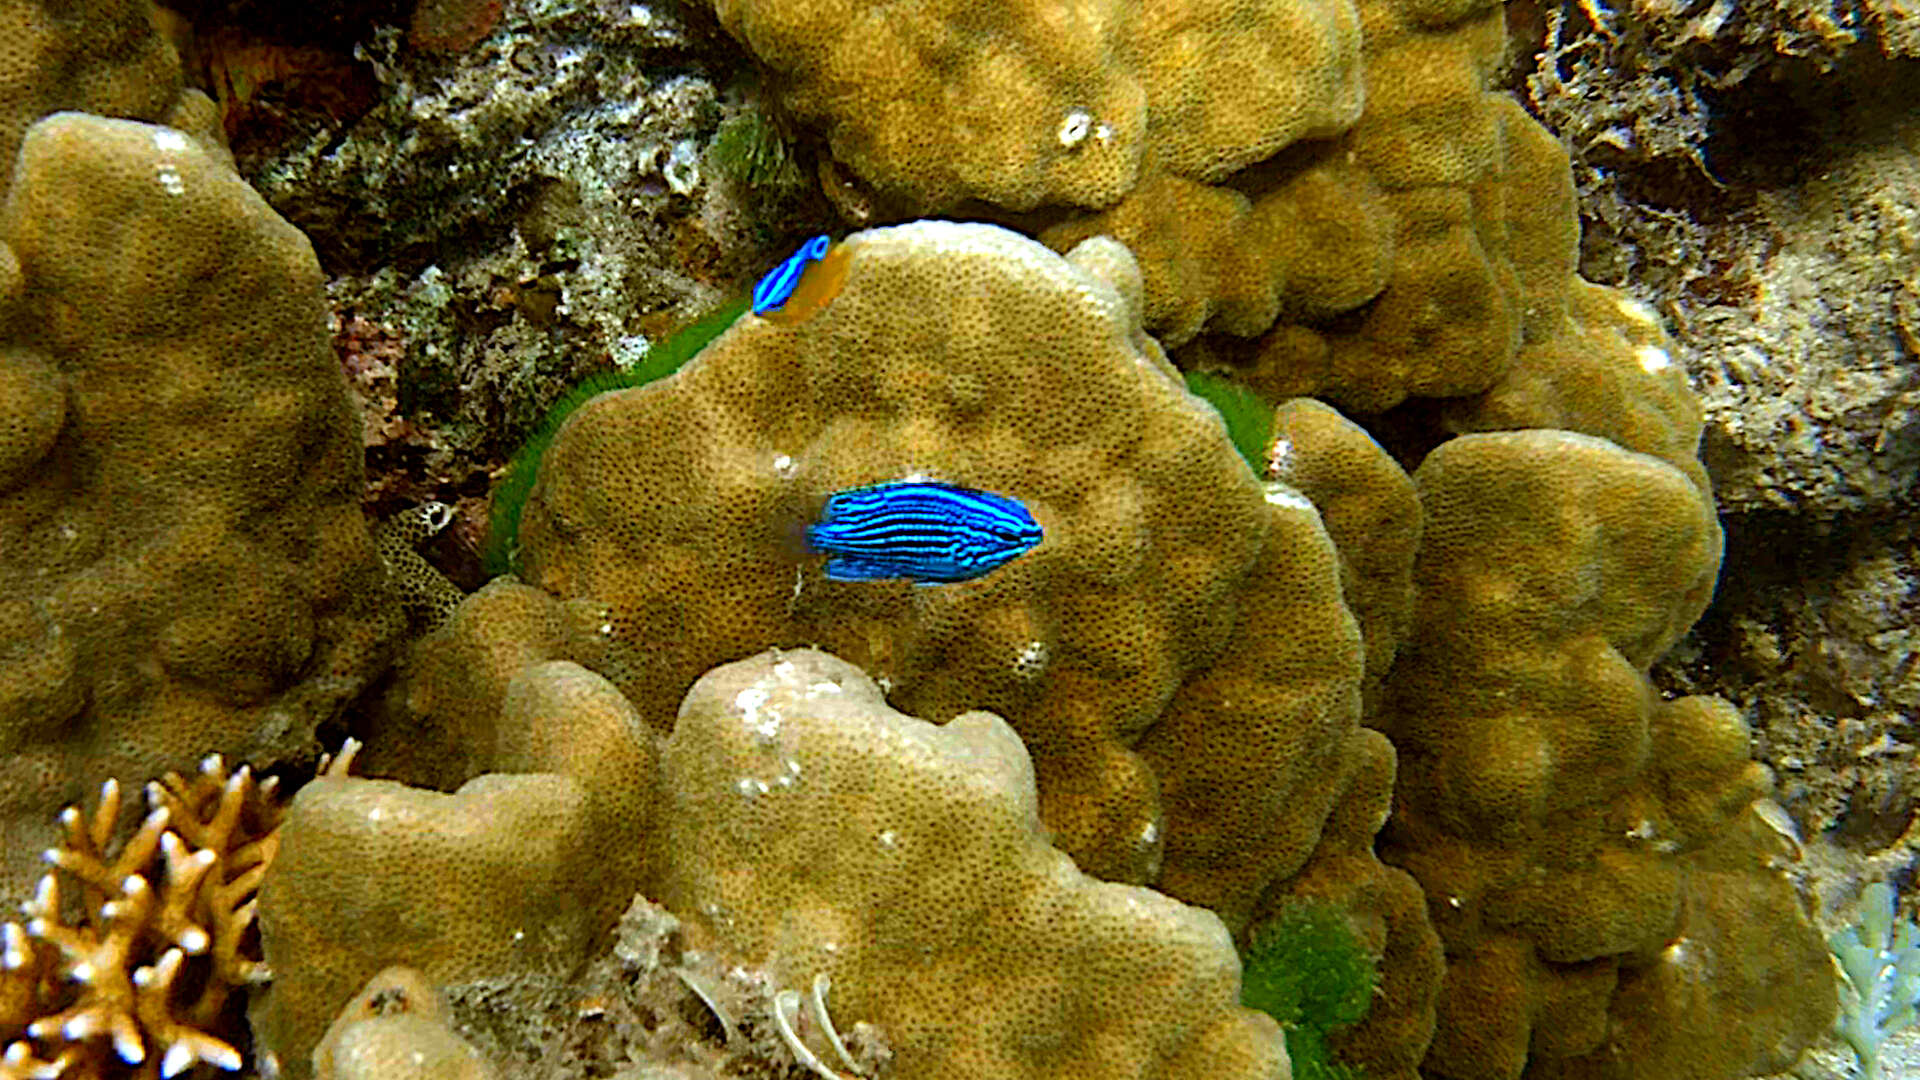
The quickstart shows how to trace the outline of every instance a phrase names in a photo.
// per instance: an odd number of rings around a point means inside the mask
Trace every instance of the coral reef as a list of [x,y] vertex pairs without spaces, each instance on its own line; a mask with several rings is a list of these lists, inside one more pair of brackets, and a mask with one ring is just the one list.
[[693,944],[765,966],[777,983],[803,987],[828,974],[833,1012],[875,1023],[887,1034],[896,1077],[1041,1077],[1126,1074],[1146,1077],[1287,1077],[1286,1051],[1277,1023],[1238,1005],[1240,970],[1227,930],[1214,915],[1143,888],[1096,881],[1043,838],[1031,764],[1018,736],[997,716],[972,711],[937,726],[896,713],[864,673],[829,655],[805,650],[767,653],[710,671],[690,691],[661,756],[661,902],[684,916]]
[[402,622],[386,601],[387,579],[359,510],[360,450],[340,372],[328,351],[317,265],[309,245],[199,142],[174,129],[64,112],[38,122],[25,137],[0,227],[10,280],[0,292],[0,367],[9,404],[29,409],[0,454],[0,559],[18,582],[0,612],[0,835],[7,861],[4,891],[17,895],[31,879],[25,860],[49,843],[52,812],[113,776],[134,784],[218,751],[255,764],[306,754],[315,725],[336,715],[381,669]]
[[1720,534],[1705,496],[1679,469],[1591,437],[1550,430],[1463,436],[1436,449],[1413,475],[1428,520],[1415,570],[1416,616],[1389,683],[1380,722],[1402,756],[1393,816],[1383,837],[1382,857],[1411,871],[1429,897],[1449,958],[1434,1046],[1423,1067],[1436,1076],[1605,1075],[1737,1076],[1784,1065],[1831,1021],[1834,1005],[1824,954],[1786,879],[1770,865],[1775,834],[1754,820],[1750,804],[1769,789],[1768,771],[1748,759],[1747,729],[1727,703],[1709,698],[1659,699],[1645,672],[1707,605],[1720,555]]
[[[979,706],[1007,716],[1033,751],[1049,827],[1081,864],[1115,881],[1187,879],[1236,924],[1261,888],[1305,857],[1313,827],[1273,828],[1282,801],[1328,803],[1335,794],[1313,770],[1354,731],[1359,639],[1340,599],[1332,550],[1304,499],[1265,498],[1209,409],[1187,396],[1132,320],[1137,278],[1110,283],[1014,234],[988,226],[929,222],[856,234],[843,242],[846,287],[797,326],[743,319],[674,377],[587,403],[554,440],[523,515],[520,543],[528,582],[561,597],[593,597],[611,610],[605,672],[658,731],[672,727],[671,703],[707,668],[766,643],[818,643],[885,679],[894,701],[936,720]],[[793,556],[789,537],[833,490],[916,473],[1022,499],[1047,531],[1043,546],[970,587],[926,592],[898,583],[846,585]],[[1241,752],[1203,765],[1185,743],[1202,723]],[[1123,248],[1095,243],[1117,275],[1131,272]],[[1232,779],[1254,768],[1270,779],[1260,786]]]
[[[525,666],[506,684],[496,719],[456,742],[474,761],[450,793],[346,775],[346,762],[301,790],[288,810],[282,862],[261,892],[261,926],[268,960],[281,966],[274,984],[252,1009],[256,1035],[287,1069],[299,1070],[339,1004],[382,968],[403,963],[438,983],[512,973],[566,974],[581,963],[641,885],[654,768],[654,742],[624,698],[602,679],[568,661]],[[470,602],[497,611],[517,600],[500,585]],[[439,637],[456,641],[465,633],[462,609]],[[409,885],[422,879],[437,885],[425,895]]]
[[230,772],[213,756],[191,777],[172,773],[147,787],[148,814],[130,834],[124,827],[121,788],[107,780],[91,813],[71,806],[60,815],[65,838],[46,854],[55,869],[42,878],[32,900],[22,906],[28,923],[5,923],[0,969],[0,1041],[7,1042],[4,1075],[89,1077],[176,1076],[198,1063],[239,1070],[243,1029],[236,1007],[239,992],[266,979],[253,929],[256,892],[278,849],[281,806],[272,782],[256,783],[246,766]]

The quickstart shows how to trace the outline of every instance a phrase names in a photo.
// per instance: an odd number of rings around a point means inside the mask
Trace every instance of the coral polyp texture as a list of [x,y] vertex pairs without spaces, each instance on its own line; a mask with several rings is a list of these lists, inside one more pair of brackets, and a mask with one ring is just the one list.
[[305,752],[315,724],[337,713],[384,663],[400,617],[382,606],[387,579],[359,510],[363,467],[342,376],[329,348],[318,267],[309,245],[230,170],[224,159],[173,128],[66,113],[40,120],[24,138],[0,230],[0,398],[32,411],[0,430],[0,562],[18,577],[0,608],[0,840],[8,859],[5,892],[20,893],[31,880],[24,861],[52,841],[44,822],[110,776],[135,784],[218,751],[255,764]]
[[1429,455],[1414,475],[1427,523],[1415,570],[1416,612],[1389,683],[1379,723],[1401,755],[1393,818],[1382,836],[1381,857],[1410,871],[1426,892],[1448,961],[1428,1075],[1477,1079],[1522,1076],[1740,1076],[1782,1069],[1832,1021],[1836,998],[1824,947],[1774,860],[1777,840],[1750,808],[1772,785],[1767,769],[1749,759],[1747,728],[1731,705],[1711,697],[1662,698],[1647,679],[1647,667],[1687,629],[1710,599],[1722,541],[1710,499],[1677,467],[1596,438],[1552,430],[1460,436]]
[[1111,0],[1065,8],[1032,0],[988,6],[953,0],[884,4],[863,0],[713,0],[720,22],[779,77],[786,109],[823,132],[834,156],[888,201],[914,213],[936,212],[973,199],[1024,210],[1044,205],[1107,206],[1129,191],[1149,161],[1209,181],[1259,160],[1297,139],[1338,133],[1357,117],[1362,99],[1359,20],[1347,0],[1278,3],[1271,0],[1202,0],[1150,5]]
[[[1134,250],[1144,275],[1144,325],[1187,366],[1230,366],[1271,400],[1318,394],[1365,413],[1386,410],[1408,397],[1467,398],[1495,388],[1521,348],[1577,331],[1564,322],[1580,237],[1568,156],[1549,133],[1492,84],[1508,45],[1500,4],[1414,0],[1194,0],[1162,5],[1110,4],[1055,18],[1044,5],[994,5],[994,18],[977,16],[978,5],[713,1],[722,23],[772,72],[780,104],[825,140],[823,186],[850,219],[865,224],[964,209],[1015,220],[1061,252],[1094,235],[1111,235]],[[898,72],[929,86],[903,93]]]
[[180,1075],[199,1063],[231,1071],[241,1067],[241,992],[266,980],[254,926],[256,892],[278,849],[281,806],[272,783],[256,783],[246,766],[230,772],[213,756],[190,776],[172,773],[147,787],[148,814],[128,831],[120,785],[109,780],[90,811],[70,806],[60,817],[65,839],[46,853],[53,866],[23,909],[27,922],[5,924],[0,967],[0,1038],[8,1045],[0,1075],[93,1078]]
[[972,711],[938,726],[897,713],[865,674],[828,654],[805,650],[767,653],[709,672],[691,690],[661,757],[663,904],[686,915],[694,942],[766,968],[779,983],[803,987],[828,974],[834,1020],[875,1022],[894,1050],[893,1077],[1011,1080],[1108,1076],[1284,1079],[1290,1075],[1282,1031],[1268,1016],[1239,1006],[1240,964],[1227,930],[1216,916],[1144,888],[1091,879],[1044,838],[1030,760],[1018,736],[998,716]]
[[[438,774],[447,791],[349,775],[338,765],[297,794],[287,814],[284,858],[261,891],[261,925],[266,954],[280,974],[251,1014],[258,1040],[293,1075],[306,1075],[310,1055],[332,1017],[359,986],[390,965],[405,963],[437,982],[516,973],[566,974],[580,964],[642,885],[656,756],[653,734],[607,681],[566,660],[535,661],[518,668],[493,697],[482,690],[487,726],[454,733],[452,742],[467,751]],[[480,613],[508,613],[533,590],[502,582],[468,602]],[[424,647],[454,652],[470,641],[473,622],[460,614]],[[424,893],[414,886],[420,880],[437,883]],[[421,742],[447,746],[423,731]]]
[[[672,703],[709,667],[775,645],[819,644],[890,685],[891,700],[935,721],[978,707],[1005,715],[1033,751],[1048,827],[1086,869],[1118,881],[1156,882],[1239,923],[1260,891],[1305,859],[1336,790],[1328,764],[1356,727],[1361,656],[1355,624],[1341,598],[1335,554],[1311,506],[1296,494],[1267,495],[1232,448],[1214,412],[1186,393],[1134,322],[1132,260],[1106,240],[1074,254],[1120,279],[1112,283],[1016,234],[984,224],[922,223],[854,234],[819,269],[844,260],[842,289],[800,322],[744,318],[674,377],[583,405],[550,447],[523,518],[520,540],[529,583],[563,598],[593,598],[610,610],[604,672],[661,732],[673,727]],[[827,580],[823,559],[796,551],[798,532],[837,490],[918,474],[1019,499],[1046,531],[1041,545],[982,579],[948,587]]]
[[7,173],[28,127],[43,116],[65,109],[131,119],[178,122],[179,110],[199,111],[206,99],[196,93],[183,94],[179,59],[172,45],[155,30],[148,0],[0,0],[0,196],[7,194]]

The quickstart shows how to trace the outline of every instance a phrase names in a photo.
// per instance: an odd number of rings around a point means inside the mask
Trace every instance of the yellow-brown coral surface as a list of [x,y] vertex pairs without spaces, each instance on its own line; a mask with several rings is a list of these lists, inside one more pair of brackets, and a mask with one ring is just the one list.
[[[992,226],[926,222],[857,234],[842,243],[847,273],[842,291],[798,323],[747,316],[673,378],[593,400],[576,412],[548,451],[520,535],[529,582],[564,598],[594,598],[611,611],[604,672],[661,732],[673,726],[671,704],[708,668],[774,644],[827,647],[879,678],[899,705],[937,721],[977,707],[1003,714],[1027,743],[1039,776],[1043,814],[1059,845],[1092,874],[1159,887],[1241,925],[1260,890],[1302,864],[1339,790],[1332,764],[1357,726],[1361,661],[1358,632],[1341,596],[1336,555],[1309,502],[1286,489],[1265,492],[1234,451],[1213,411],[1186,393],[1135,322],[1133,262],[1112,242],[1095,242],[1075,256],[1119,278],[1117,285],[1013,233]],[[830,582],[819,558],[798,552],[798,533],[832,491],[917,474],[1018,497],[1047,531],[1040,547],[981,580],[934,590],[893,582]]]
[[359,511],[361,464],[342,376],[328,348],[318,267],[306,239],[277,216],[220,158],[175,129],[68,113],[41,120],[26,136],[0,228],[0,398],[26,410],[0,434],[0,558],[16,585],[0,603],[0,830],[14,892],[31,880],[23,864],[50,841],[44,822],[110,775],[132,783],[196,761],[212,749],[255,763],[305,749],[314,724],[337,711],[373,675],[399,619],[380,607],[385,578]]
[[1281,1031],[1268,1015],[1239,1007],[1240,968],[1230,937],[1216,916],[1145,888],[1096,881],[1045,840],[1031,764],[1018,736],[996,715],[971,711],[937,726],[895,712],[865,674],[828,654],[805,650],[767,653],[714,670],[694,685],[661,757],[663,903],[686,914],[696,938],[748,962],[762,962],[782,984],[807,988],[819,973],[830,975],[832,1015],[878,1023],[895,1052],[892,1075],[930,1080],[1044,1080],[1072,1076],[1286,1080],[1290,1073]]
[[1394,816],[1383,836],[1383,857],[1410,870],[1424,889],[1449,956],[1429,1074],[1466,1080],[1540,1075],[1733,1077],[1781,1069],[1830,1022],[1836,1004],[1828,959],[1753,817],[1751,802],[1771,788],[1767,770],[1749,759],[1746,726],[1727,702],[1699,697],[1662,700],[1645,670],[1696,618],[1710,598],[1721,541],[1711,502],[1680,469],[1597,438],[1550,430],[1461,436],[1432,453],[1415,474],[1428,524],[1416,566],[1417,612],[1390,682],[1381,723],[1402,755]]

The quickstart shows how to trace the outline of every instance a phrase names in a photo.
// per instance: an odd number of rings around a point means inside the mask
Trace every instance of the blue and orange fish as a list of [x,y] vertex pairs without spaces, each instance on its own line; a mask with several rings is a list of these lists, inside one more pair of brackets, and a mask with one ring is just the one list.
[[754,315],[764,316],[781,308],[794,294],[810,265],[824,259],[831,246],[830,236],[821,233],[809,240],[792,255],[764,275],[755,285],[752,296],[752,311]]
[[936,481],[900,480],[847,489],[831,496],[818,522],[806,528],[806,543],[815,551],[828,554],[826,577],[836,581],[866,581],[904,578],[923,585],[959,583],[982,577],[1038,545],[1044,536],[1041,528],[1021,502],[1003,495]]

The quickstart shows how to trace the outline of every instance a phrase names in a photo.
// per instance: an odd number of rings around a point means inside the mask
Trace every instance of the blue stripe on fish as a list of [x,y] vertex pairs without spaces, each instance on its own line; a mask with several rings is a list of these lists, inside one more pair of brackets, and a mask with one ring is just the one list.
[[810,264],[816,262],[825,256],[831,245],[830,237],[824,233],[809,240],[792,255],[764,275],[754,287],[752,298],[752,312],[756,315],[763,315],[782,306],[793,294]]
[[830,497],[819,522],[806,528],[808,546],[829,555],[826,576],[835,581],[860,581],[905,578],[921,584],[959,583],[984,576],[1039,544],[1044,534],[1022,503],[1003,495],[935,481],[895,481],[843,490]]

